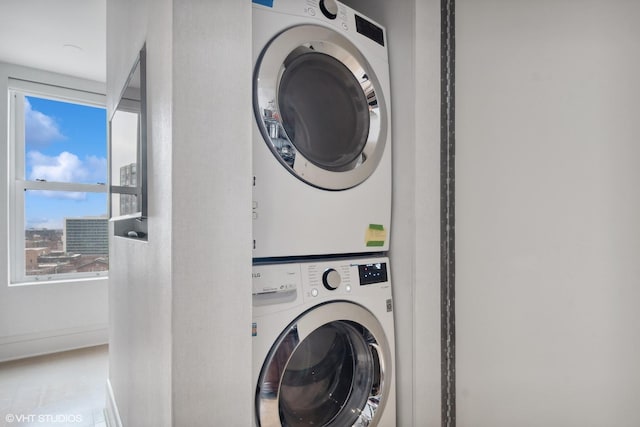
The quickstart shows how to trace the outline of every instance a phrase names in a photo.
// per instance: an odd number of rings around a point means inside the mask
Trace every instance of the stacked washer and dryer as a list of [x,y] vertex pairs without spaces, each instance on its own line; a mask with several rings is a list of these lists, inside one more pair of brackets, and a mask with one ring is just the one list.
[[253,136],[253,377],[255,388],[254,426],[396,426],[394,320],[388,251],[391,210],[391,145],[389,69],[385,28],[336,0],[253,0],[254,125]]

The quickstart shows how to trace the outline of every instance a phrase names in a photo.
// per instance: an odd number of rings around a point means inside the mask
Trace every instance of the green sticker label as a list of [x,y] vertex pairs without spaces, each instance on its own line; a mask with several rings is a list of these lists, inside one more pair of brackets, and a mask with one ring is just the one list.
[[383,225],[379,224],[369,224],[369,225],[365,233],[365,243],[367,247],[380,247],[384,246],[387,237],[386,232]]

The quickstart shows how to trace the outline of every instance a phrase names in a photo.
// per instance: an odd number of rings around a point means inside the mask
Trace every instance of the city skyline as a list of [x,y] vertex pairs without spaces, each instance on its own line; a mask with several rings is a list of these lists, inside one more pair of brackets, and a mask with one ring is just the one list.
[[63,230],[54,230],[30,229],[25,231],[25,276],[44,276],[56,274],[99,272],[108,270],[109,260],[108,231],[108,220],[104,218],[65,218],[65,225]]

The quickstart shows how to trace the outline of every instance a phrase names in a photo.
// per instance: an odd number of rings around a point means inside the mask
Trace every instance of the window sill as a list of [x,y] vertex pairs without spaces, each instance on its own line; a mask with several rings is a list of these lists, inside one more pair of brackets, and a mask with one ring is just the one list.
[[33,280],[21,282],[13,282],[9,283],[8,288],[16,288],[36,286],[40,285],[49,286],[51,285],[60,286],[79,284],[91,285],[92,283],[87,282],[100,282],[107,281],[109,278],[108,274],[100,276],[89,276],[74,278],[64,278],[48,280]]

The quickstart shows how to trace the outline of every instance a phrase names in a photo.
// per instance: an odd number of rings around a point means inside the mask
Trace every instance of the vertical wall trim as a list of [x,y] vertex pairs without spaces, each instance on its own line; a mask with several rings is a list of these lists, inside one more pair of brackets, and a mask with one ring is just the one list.
[[441,388],[442,427],[455,427],[456,423],[455,360],[455,0],[441,0]]

